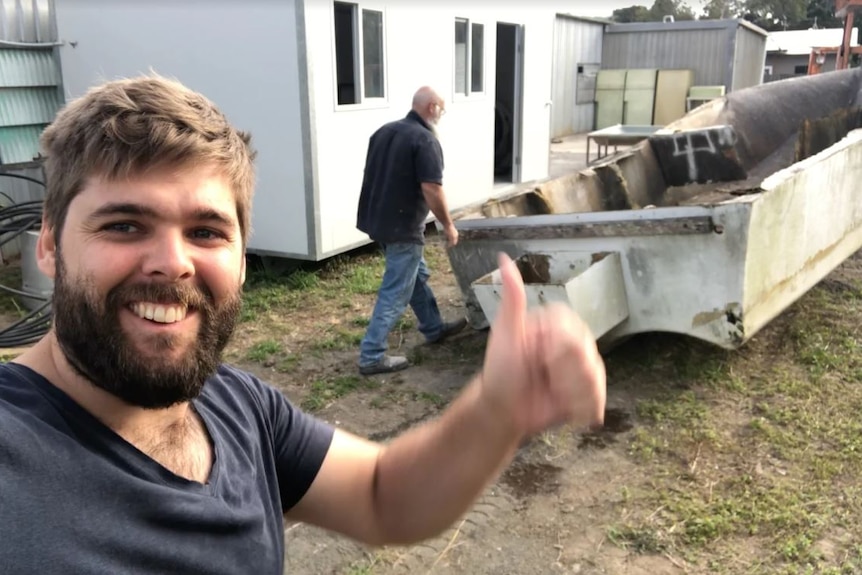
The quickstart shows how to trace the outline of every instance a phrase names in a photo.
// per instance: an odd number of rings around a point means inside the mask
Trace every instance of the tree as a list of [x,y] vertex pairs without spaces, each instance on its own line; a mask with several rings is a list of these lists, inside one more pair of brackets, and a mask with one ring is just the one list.
[[770,31],[789,29],[793,29],[798,26],[799,22],[805,19],[808,9],[808,0],[748,0],[745,2],[746,18],[759,26]]
[[745,14],[744,0],[709,0],[705,6],[701,19],[713,19],[736,18],[740,17]]
[[693,12],[686,2],[682,0],[654,0],[652,7],[648,9],[644,6],[640,5],[635,5],[625,8],[614,10],[611,18],[616,22],[624,23],[629,22],[637,22],[662,21],[664,17],[668,15],[673,16],[675,20],[693,20],[695,16]]
[[806,28],[815,26],[815,23],[818,28],[834,28],[843,27],[843,20],[839,19],[834,16],[835,8],[835,0],[811,0],[808,4],[807,9]]
[[662,21],[665,16],[673,16],[675,20],[694,20],[694,14],[690,7],[682,0],[655,0],[650,10],[650,19],[653,21]]
[[650,11],[644,6],[634,5],[629,7],[613,10],[611,18],[616,22],[622,23],[641,22],[650,21]]

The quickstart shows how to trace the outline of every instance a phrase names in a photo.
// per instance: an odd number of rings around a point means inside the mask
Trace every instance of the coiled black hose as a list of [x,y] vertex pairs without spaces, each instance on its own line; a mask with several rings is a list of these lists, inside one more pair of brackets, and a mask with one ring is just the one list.
[[[42,304],[14,323],[0,330],[0,348],[8,348],[25,346],[34,343],[43,337],[51,327],[51,299],[42,297],[0,284],[0,290],[12,295],[37,300],[45,300]],[[0,247],[15,239],[30,230],[38,230],[42,219],[42,201],[38,200],[15,203],[8,194],[0,192],[11,204],[0,209]],[[44,183],[34,178],[22,175],[0,172],[0,177],[10,177],[36,183],[44,187]]]

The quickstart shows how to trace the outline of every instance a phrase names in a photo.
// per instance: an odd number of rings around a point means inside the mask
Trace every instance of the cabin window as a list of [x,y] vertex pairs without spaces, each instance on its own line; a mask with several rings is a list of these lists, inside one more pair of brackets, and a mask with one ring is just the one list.
[[599,63],[580,63],[577,65],[576,86],[576,105],[590,105],[596,100],[596,85],[598,73],[601,67]]
[[456,18],[455,23],[455,93],[466,95],[473,93],[480,93],[484,91],[484,25],[460,18]]
[[359,104],[368,99],[385,98],[384,15],[382,11],[362,8],[356,3],[334,2],[334,17],[337,101],[339,105]]

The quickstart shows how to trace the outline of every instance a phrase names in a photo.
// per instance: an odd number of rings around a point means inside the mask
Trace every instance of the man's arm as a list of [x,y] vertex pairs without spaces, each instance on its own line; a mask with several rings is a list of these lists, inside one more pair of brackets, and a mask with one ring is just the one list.
[[458,240],[458,233],[450,216],[443,186],[437,183],[423,182],[421,188],[428,207],[441,224],[447,237],[449,247],[456,245]]
[[331,447],[317,478],[306,496],[289,514],[290,518],[320,525],[372,545],[412,543],[431,537],[445,529],[464,513],[513,455],[521,436],[512,428],[495,420],[494,415],[480,400],[480,382],[475,379],[438,420],[412,429],[384,447],[336,429]]
[[605,369],[588,329],[567,306],[543,308],[527,315],[523,283],[512,261],[501,257],[504,288],[500,311],[493,325],[482,371],[439,418],[405,433],[383,447],[338,430],[316,480],[288,517],[322,526],[370,544],[404,544],[428,538],[444,530],[462,515],[510,460],[523,438],[563,422],[582,426],[602,421],[605,397]]

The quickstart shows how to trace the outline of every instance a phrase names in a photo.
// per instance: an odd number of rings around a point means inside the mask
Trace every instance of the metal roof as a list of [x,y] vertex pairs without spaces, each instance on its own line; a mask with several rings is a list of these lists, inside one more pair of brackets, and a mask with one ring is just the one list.
[[603,18],[581,16],[573,14],[567,13],[558,12],[557,16],[562,18],[579,21],[592,24],[603,25],[610,25],[616,23],[612,20]]
[[617,33],[640,32],[663,32],[697,30],[722,29],[743,27],[763,36],[768,37],[768,32],[744,19],[704,19],[702,20],[683,20],[672,22],[653,22],[619,23],[611,25],[606,28],[606,33],[612,34]]
[[[844,28],[827,28],[825,29],[814,29],[771,32],[767,38],[767,52],[791,55],[808,55],[814,47],[836,47],[842,44]],[[857,45],[858,27],[852,28],[851,45]]]

